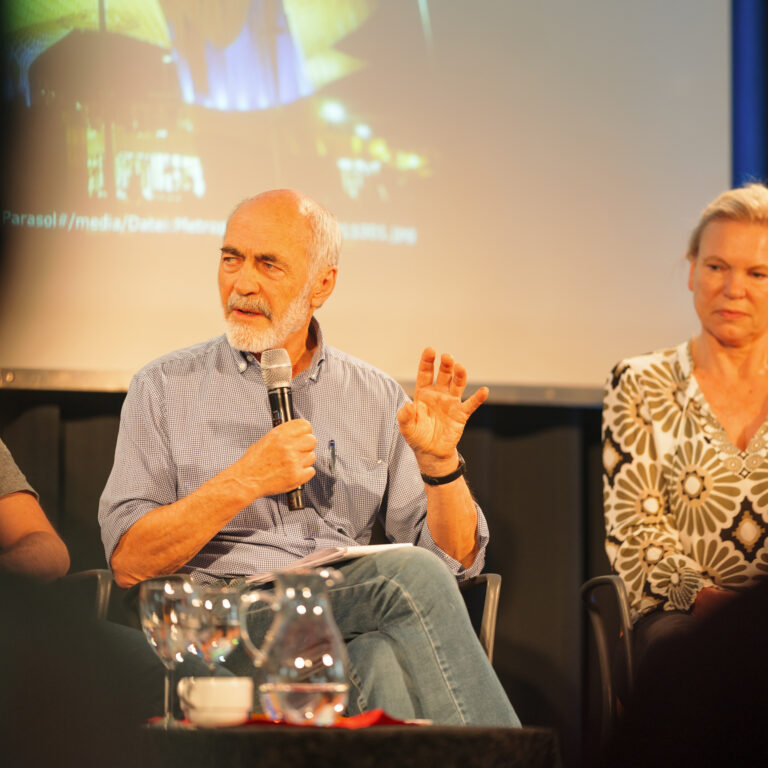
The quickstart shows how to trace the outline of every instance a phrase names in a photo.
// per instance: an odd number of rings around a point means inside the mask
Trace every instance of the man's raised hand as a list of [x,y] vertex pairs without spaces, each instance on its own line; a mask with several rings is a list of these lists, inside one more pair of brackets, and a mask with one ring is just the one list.
[[448,354],[441,355],[439,367],[435,378],[436,351],[428,347],[422,353],[418,369],[413,401],[405,404],[398,413],[399,428],[405,440],[414,451],[422,473],[437,476],[448,474],[455,469],[458,461],[456,447],[463,433],[464,427],[471,414],[487,399],[489,392],[488,387],[482,387],[464,402],[462,398],[467,382],[466,369]]

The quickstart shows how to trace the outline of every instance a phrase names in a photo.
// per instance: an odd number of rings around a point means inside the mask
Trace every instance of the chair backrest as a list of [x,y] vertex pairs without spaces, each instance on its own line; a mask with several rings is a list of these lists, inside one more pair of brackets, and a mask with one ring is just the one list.
[[56,583],[56,587],[62,595],[70,599],[82,609],[83,613],[89,613],[97,619],[106,619],[108,615],[113,579],[112,572],[107,569],[89,569],[68,574]]

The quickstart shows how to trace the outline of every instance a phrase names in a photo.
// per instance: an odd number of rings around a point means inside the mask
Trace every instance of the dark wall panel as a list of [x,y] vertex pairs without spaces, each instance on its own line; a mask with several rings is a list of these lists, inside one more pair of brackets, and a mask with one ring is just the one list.
[[98,526],[94,522],[101,494],[112,466],[119,422],[115,414],[102,414],[70,419],[64,423],[63,435],[62,475],[64,480],[62,491],[62,506],[67,512],[66,519],[62,532],[70,546],[73,570],[94,567],[107,567]]
[[546,407],[492,406],[478,412],[461,445],[464,455],[473,459],[470,481],[492,529],[486,570],[502,573],[503,581],[497,631],[495,667],[524,723],[555,726],[561,734],[563,753],[572,765],[580,751],[581,671],[582,637],[578,587],[585,571],[585,508],[588,487],[595,485],[585,477],[585,457],[590,443],[599,442],[599,413],[591,410]]

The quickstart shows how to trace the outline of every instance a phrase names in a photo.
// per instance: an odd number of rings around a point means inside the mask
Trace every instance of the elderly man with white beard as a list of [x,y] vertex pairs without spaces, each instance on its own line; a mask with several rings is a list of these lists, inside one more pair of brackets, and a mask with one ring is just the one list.
[[[442,724],[520,725],[518,719],[472,629],[456,583],[482,571],[488,526],[464,479],[464,462],[456,449],[467,419],[489,396],[484,386],[464,401],[467,371],[444,353],[435,374],[436,353],[429,347],[422,353],[412,402],[390,376],[326,344],[314,313],[330,296],[335,286],[342,239],[337,221],[319,204],[293,190],[272,190],[245,201],[229,217],[221,249],[218,282],[227,325],[226,335],[162,356],[136,373],[125,400],[113,469],[102,497],[99,515],[106,555],[118,584],[127,588],[151,577],[181,572],[204,584],[280,569],[321,548],[368,544],[377,518],[390,541],[414,544],[341,563],[344,585],[330,589],[331,607],[348,648],[350,663],[350,712],[380,707],[397,718],[426,718]],[[261,352],[283,347],[291,359],[294,418],[274,428],[261,368]],[[239,675],[253,670],[246,657],[234,652],[227,665]],[[285,494],[302,485],[304,508],[291,509]]]

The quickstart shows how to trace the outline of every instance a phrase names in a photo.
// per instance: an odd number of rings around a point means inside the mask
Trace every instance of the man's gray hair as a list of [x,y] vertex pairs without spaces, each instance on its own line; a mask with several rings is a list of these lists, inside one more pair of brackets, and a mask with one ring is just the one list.
[[760,183],[751,183],[739,188],[731,189],[721,194],[704,209],[696,226],[690,235],[686,258],[693,261],[697,258],[704,229],[711,222],[717,220],[725,220],[749,223],[756,223],[768,226],[768,187]]
[[285,189],[267,191],[246,199],[236,206],[228,218],[226,223],[227,229],[233,216],[244,206],[262,197],[280,196],[291,197],[295,201],[297,209],[300,215],[304,216],[310,228],[312,236],[308,254],[309,262],[310,278],[318,274],[323,267],[337,267],[343,242],[342,232],[337,220],[326,208],[302,193],[295,190]]
[[343,241],[341,229],[335,217],[324,207],[310,198],[302,195],[299,201],[298,210],[308,221],[312,234],[312,243],[309,254],[310,262],[310,273],[317,274],[323,267],[337,267]]

